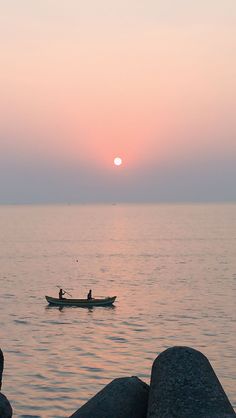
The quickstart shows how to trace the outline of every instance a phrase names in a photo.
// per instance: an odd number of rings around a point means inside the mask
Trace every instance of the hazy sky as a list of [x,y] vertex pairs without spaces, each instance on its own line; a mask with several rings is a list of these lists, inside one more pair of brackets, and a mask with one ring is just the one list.
[[[236,201],[236,0],[230,0],[68,0],[0,0],[0,199],[0,203],[122,201]],[[113,167],[114,156],[122,156],[124,164],[120,167]]]

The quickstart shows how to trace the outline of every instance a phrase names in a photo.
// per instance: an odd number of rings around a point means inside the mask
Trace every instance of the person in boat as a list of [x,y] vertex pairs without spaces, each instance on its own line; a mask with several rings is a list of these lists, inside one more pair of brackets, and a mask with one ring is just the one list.
[[92,291],[90,288],[88,295],[87,294],[87,299],[90,300],[92,299]]
[[63,299],[63,295],[66,293],[63,291],[64,290],[60,288],[59,293],[59,299]]

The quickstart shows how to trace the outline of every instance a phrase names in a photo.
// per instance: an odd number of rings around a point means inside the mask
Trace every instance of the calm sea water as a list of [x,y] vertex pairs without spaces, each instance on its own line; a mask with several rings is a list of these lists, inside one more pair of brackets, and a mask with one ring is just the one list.
[[[5,370],[2,390],[12,403],[16,417],[67,417],[106,384],[116,377],[136,375],[149,383],[151,365],[157,354],[173,345],[187,345],[200,350],[209,358],[232,404],[236,408],[236,313],[234,292],[236,285],[236,205],[81,205],[77,206],[0,206],[0,228],[1,290],[0,294],[1,340],[0,344],[5,354]],[[44,295],[57,295],[57,285],[64,287],[75,296],[83,297],[91,287],[95,295],[118,295],[114,308],[83,309],[79,308],[48,308]]]

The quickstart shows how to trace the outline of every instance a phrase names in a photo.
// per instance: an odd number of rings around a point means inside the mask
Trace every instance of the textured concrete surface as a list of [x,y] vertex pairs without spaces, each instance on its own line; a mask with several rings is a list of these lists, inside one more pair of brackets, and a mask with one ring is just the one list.
[[[0,393],[0,418],[11,418],[12,416],[12,408],[8,400],[4,394]],[[0,348],[0,389],[1,391],[2,381],[2,377],[4,366],[4,358],[2,350]]]
[[153,363],[151,379],[147,418],[235,418],[236,415],[216,375],[207,358],[200,352],[194,349],[187,347],[173,347],[162,352]]
[[7,398],[1,392],[0,394],[0,417],[3,418],[11,418],[12,416],[12,408]]
[[4,358],[2,350],[0,348],[0,389],[1,391],[2,381],[2,375],[4,367]]
[[128,377],[124,378],[119,378],[114,380],[106,386],[85,404],[74,413],[71,417],[76,418],[146,418],[149,388],[149,386],[136,377]]

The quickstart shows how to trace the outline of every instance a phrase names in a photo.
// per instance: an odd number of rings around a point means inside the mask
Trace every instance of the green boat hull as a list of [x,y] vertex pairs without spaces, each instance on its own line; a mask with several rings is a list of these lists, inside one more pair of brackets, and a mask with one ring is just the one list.
[[94,298],[89,300],[87,299],[77,299],[69,298],[71,299],[63,298],[61,299],[48,296],[45,296],[45,297],[47,301],[50,305],[59,306],[71,306],[84,307],[105,306],[111,306],[114,302],[116,298],[116,296],[103,298]]

